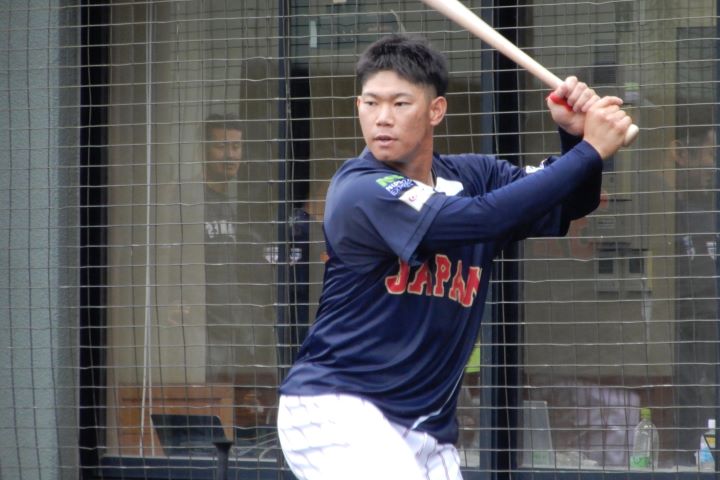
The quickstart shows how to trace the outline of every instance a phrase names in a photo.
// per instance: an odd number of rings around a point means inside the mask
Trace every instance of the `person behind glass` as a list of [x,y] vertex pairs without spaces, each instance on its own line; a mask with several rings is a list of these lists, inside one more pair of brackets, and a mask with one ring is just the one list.
[[716,133],[714,127],[689,126],[681,128],[678,137],[673,143],[671,152],[675,165],[675,231],[673,238],[675,243],[676,339],[678,402],[678,432],[681,455],[677,462],[682,465],[695,465],[694,453],[700,436],[707,427],[707,419],[716,417],[717,398],[716,391],[716,378],[718,338],[717,320],[718,316],[717,293],[717,246],[718,240],[716,196]]
[[562,154],[548,158],[541,167],[522,169],[484,154],[440,155],[433,152],[433,132],[446,115],[448,76],[446,59],[422,39],[393,34],[376,41],[360,57],[356,72],[361,91],[356,101],[360,125],[367,146],[357,158],[346,161],[334,175],[327,194],[323,224],[328,256],[317,317],[280,391],[278,430],[283,452],[292,471],[299,479],[460,479],[456,406],[464,369],[477,337],[494,258],[507,243],[530,236],[566,234],[570,221],[586,215],[599,205],[602,162],[620,148],[631,119],[620,109],[621,99],[611,96],[601,98],[575,77],[568,77],[554,92],[573,107],[569,110],[548,100],[549,112],[559,128]]
[[237,203],[232,196],[232,185],[236,178],[242,158],[242,144],[243,136],[241,123],[235,116],[214,114],[207,118],[204,129],[205,140],[203,169],[204,189],[204,224],[206,289],[207,349],[206,359],[208,379],[212,381],[232,381],[232,366],[236,364],[237,332],[240,281],[239,277]]

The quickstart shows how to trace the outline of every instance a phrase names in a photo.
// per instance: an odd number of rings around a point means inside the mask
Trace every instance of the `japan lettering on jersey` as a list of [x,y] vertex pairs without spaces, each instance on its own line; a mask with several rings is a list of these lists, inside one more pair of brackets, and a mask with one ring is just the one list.
[[463,276],[462,260],[457,260],[454,266],[449,258],[442,254],[436,254],[433,259],[434,265],[427,261],[418,267],[411,269],[408,263],[400,260],[398,273],[385,278],[385,285],[388,293],[395,295],[406,294],[445,297],[457,302],[466,307],[471,307],[477,295],[480,282],[482,268],[477,266],[470,266],[467,276]]

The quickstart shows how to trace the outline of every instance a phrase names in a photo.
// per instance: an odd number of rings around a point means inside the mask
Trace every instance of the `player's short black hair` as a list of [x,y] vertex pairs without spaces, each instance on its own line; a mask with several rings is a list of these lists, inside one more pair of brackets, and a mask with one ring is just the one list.
[[204,125],[205,139],[208,142],[211,138],[211,132],[214,130],[221,129],[225,131],[230,130],[236,130],[243,131],[243,127],[242,122],[236,114],[232,113],[219,114],[215,113],[208,116],[205,121]]
[[689,125],[685,126],[677,127],[677,140],[680,146],[696,146],[706,144],[712,138],[712,134],[715,132],[714,126],[700,125]]
[[402,78],[414,84],[425,85],[433,87],[437,96],[445,96],[448,86],[448,68],[447,61],[444,55],[430,46],[426,40],[420,37],[401,34],[391,34],[376,41],[367,48],[361,56],[356,66],[356,74],[360,85],[364,85],[368,78],[381,71],[392,71]]

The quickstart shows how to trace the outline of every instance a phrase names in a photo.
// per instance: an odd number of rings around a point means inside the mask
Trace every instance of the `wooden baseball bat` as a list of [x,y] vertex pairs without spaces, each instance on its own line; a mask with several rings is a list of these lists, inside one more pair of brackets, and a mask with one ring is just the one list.
[[[562,80],[539,63],[486,23],[458,0],[421,0],[428,6],[464,28],[509,58],[532,74],[546,85],[554,90],[561,84]],[[638,127],[633,124],[627,130],[624,142],[625,146],[630,145],[635,139],[639,131]],[[563,99],[551,98],[554,103],[564,103]]]

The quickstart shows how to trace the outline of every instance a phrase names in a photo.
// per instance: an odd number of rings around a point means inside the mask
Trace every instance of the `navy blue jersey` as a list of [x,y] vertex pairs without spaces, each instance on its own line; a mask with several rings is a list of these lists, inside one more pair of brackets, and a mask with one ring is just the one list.
[[494,256],[507,242],[531,236],[566,234],[569,222],[592,211],[599,203],[602,162],[596,151],[583,141],[559,157],[552,157],[532,172],[482,155],[434,156],[432,167],[435,189],[412,180],[376,160],[368,150],[344,164],[335,175],[328,190],[323,228],[329,256],[317,318],[299,352],[298,358],[279,390],[284,394],[311,395],[330,393],[354,394],[373,402],[390,421],[431,434],[440,442],[456,442],[458,432],[455,417],[456,400],[464,368],[477,339]]

